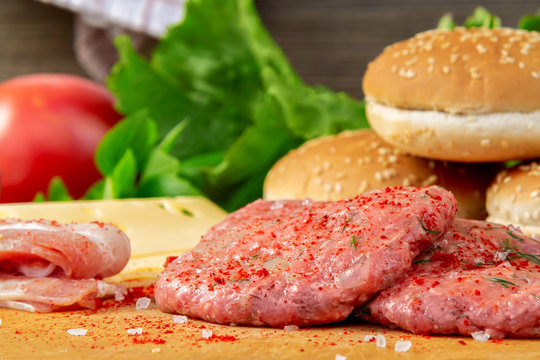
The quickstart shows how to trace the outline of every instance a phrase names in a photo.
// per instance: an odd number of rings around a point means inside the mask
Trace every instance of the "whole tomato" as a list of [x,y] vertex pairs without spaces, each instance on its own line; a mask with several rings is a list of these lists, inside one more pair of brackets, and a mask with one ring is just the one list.
[[38,191],[46,192],[51,179],[55,176],[60,176],[66,184],[70,194],[76,198],[81,197],[91,184],[101,177],[95,166],[93,158],[96,147],[103,136],[121,117],[113,108],[113,98],[106,88],[89,80],[74,76],[59,74],[33,74],[12,79],[0,84],[0,202],[20,202],[31,201]]

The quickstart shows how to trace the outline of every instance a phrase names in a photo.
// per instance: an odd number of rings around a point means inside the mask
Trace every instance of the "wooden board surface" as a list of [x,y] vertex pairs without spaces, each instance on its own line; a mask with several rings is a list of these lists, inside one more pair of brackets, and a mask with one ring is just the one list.
[[[12,310],[0,309],[0,360],[23,359],[212,359],[220,358],[263,359],[335,359],[338,354],[350,359],[506,359],[540,359],[540,340],[510,340],[480,342],[468,337],[451,336],[439,337],[425,337],[371,325],[349,322],[290,331],[281,329],[221,326],[191,319],[185,324],[175,324],[173,315],[160,312],[153,301],[148,309],[136,310],[135,300],[143,296],[152,297],[151,292],[145,293],[137,287],[153,283],[148,277],[152,272],[143,267],[142,274],[146,279],[144,285],[133,280],[139,277],[133,270],[115,279],[134,289],[125,301],[118,303],[108,299],[98,310],[67,311],[50,314],[35,314]],[[222,219],[224,212],[203,198],[176,198],[170,199],[131,200],[46,204],[0,205],[0,216],[37,217],[55,218],[62,221],[76,220],[80,221],[97,220],[115,222],[132,237],[138,258],[144,258],[147,242],[161,248],[160,256],[149,252],[150,262],[157,266],[163,263],[167,245],[173,253],[193,245],[206,228]],[[383,334],[387,342],[386,347],[378,347],[375,342],[364,342],[365,335]],[[396,353],[393,346],[402,338],[413,343],[411,349],[405,353]],[[68,329],[87,329],[85,336],[69,335]],[[142,335],[130,335],[127,330],[142,328]],[[212,332],[212,336],[205,340],[202,335],[203,330]]]
[[[337,354],[344,356],[349,360],[354,359],[478,359],[495,360],[540,359],[540,342],[536,340],[510,340],[479,342],[467,337],[423,337],[375,326],[355,324],[342,324],[289,331],[278,329],[222,326],[189,319],[186,324],[173,323],[173,315],[160,312],[153,302],[149,309],[135,310],[134,304],[94,311],[63,312],[51,314],[33,314],[10,310],[0,310],[0,359],[194,359],[198,360],[234,358],[243,359],[325,359],[334,360]],[[387,342],[386,347],[378,347],[375,342],[364,342],[364,337],[371,334],[383,334]],[[396,353],[393,346],[402,338],[413,343],[411,349],[405,353]],[[86,336],[76,336],[68,334],[67,329],[88,329]],[[127,329],[142,328],[142,335],[129,335]],[[205,340],[202,336],[203,330],[212,331],[212,337]]]

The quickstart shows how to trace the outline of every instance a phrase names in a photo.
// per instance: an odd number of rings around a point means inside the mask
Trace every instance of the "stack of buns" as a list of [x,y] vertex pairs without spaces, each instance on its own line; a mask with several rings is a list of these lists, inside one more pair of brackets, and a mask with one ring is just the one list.
[[[534,159],[540,158],[540,33],[507,28],[488,29],[480,28],[457,28],[452,30],[432,30],[418,34],[412,38],[389,46],[369,65],[364,77],[363,86],[366,99],[366,114],[373,130],[362,130],[310,141],[278,162],[268,175],[265,183],[264,197],[268,199],[309,197],[322,200],[347,197],[382,186],[439,184],[455,192],[461,207],[460,216],[479,219],[484,218],[486,209],[490,220],[517,225],[532,234],[540,229],[540,170]],[[522,165],[495,176],[494,171],[507,160],[528,161]],[[487,192],[487,208],[485,199],[486,189],[493,180]]]

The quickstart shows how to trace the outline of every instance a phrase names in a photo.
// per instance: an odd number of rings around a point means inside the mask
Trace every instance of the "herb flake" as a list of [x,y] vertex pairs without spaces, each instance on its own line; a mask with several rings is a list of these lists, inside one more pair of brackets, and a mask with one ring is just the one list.
[[439,234],[442,232],[433,230],[427,228],[424,223],[423,220],[424,214],[422,214],[422,216],[416,218],[418,219],[423,230],[430,234]]
[[515,287],[519,287],[516,284],[504,279],[499,278],[495,277],[491,277],[490,280],[491,281],[498,283],[503,286],[503,287],[508,288],[511,286]]
[[352,235],[352,240],[351,238],[350,246],[354,248],[355,251],[357,249],[358,241],[357,243],[356,239],[354,235]]

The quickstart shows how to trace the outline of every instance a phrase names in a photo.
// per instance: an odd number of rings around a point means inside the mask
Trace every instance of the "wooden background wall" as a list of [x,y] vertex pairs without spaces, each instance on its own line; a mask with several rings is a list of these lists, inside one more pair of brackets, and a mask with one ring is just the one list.
[[[520,16],[537,12],[540,7],[540,0],[499,0],[481,1],[459,0],[450,1],[434,0],[258,0],[257,5],[264,21],[299,73],[310,84],[322,83],[336,90],[345,91],[358,98],[362,97],[361,80],[367,64],[372,59],[388,44],[407,38],[420,31],[435,27],[439,17],[446,12],[452,12],[457,20],[461,21],[479,5],[485,6],[492,12],[500,16],[505,26],[515,26]],[[63,10],[31,0],[0,0],[0,81],[21,74],[46,71],[86,75],[75,59],[72,45],[73,39],[73,15]]]

